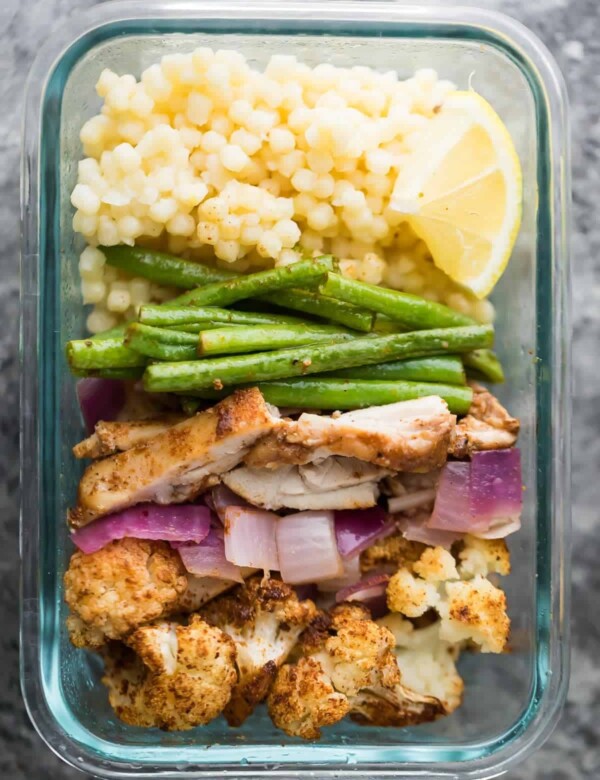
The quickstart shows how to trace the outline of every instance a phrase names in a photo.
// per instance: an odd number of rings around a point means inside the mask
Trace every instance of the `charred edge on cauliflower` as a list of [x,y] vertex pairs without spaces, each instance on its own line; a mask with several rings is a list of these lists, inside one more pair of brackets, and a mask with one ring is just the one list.
[[321,728],[339,721],[353,709],[353,702],[362,690],[372,688],[393,689],[400,681],[400,674],[392,650],[395,644],[393,635],[388,629],[373,622],[366,606],[344,603],[334,607],[328,615],[320,615],[302,635],[301,648],[305,655],[295,664],[285,664],[279,671],[268,698],[269,713],[275,725],[289,735],[310,739],[319,739]]
[[158,727],[165,730],[186,730],[208,723],[220,714],[228,702],[237,679],[234,642],[225,633],[194,615],[186,626],[163,621],[137,629],[127,640],[127,646],[113,642],[104,649],[105,667],[104,683],[109,689],[109,700],[117,716],[129,725]]
[[202,616],[210,624],[218,627],[230,636],[235,643],[239,681],[223,714],[231,726],[240,726],[254,709],[267,695],[280,666],[287,658],[302,632],[318,612],[312,601],[299,601],[295,593],[288,585],[277,579],[263,580],[262,576],[254,576],[243,585],[209,603],[202,611]]

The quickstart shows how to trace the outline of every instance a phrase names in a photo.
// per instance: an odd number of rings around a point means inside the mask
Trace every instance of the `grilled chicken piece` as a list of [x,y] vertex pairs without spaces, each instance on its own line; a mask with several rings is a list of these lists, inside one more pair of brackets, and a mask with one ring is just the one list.
[[456,419],[449,411],[446,403],[438,395],[330,416],[303,413],[297,421],[286,420],[252,450],[244,461],[250,466],[276,469],[287,463],[303,464],[334,455],[352,457],[396,471],[429,471],[442,466],[446,459]]
[[102,516],[139,503],[152,501],[161,504],[181,503],[192,499],[216,481],[219,475],[235,467],[259,438],[270,432],[278,422],[272,407],[268,407],[257,387],[236,392],[215,406],[188,419],[134,448],[93,463],[86,469],[79,485],[77,506],[69,512],[68,522],[74,527],[80,527]]
[[456,426],[451,440],[450,454],[458,458],[468,457],[473,451],[510,448],[516,443],[520,426],[519,420],[511,416],[495,397],[483,386],[472,382],[472,387],[474,392],[473,399],[469,412]]
[[128,450],[141,444],[188,418],[181,415],[171,414],[156,419],[125,421],[101,421],[96,424],[94,433],[73,447],[73,453],[78,459],[89,458],[98,458]]
[[378,481],[388,474],[387,470],[353,458],[330,457],[319,463],[296,466],[288,465],[276,470],[258,469],[242,466],[224,475],[221,479],[229,488],[252,504],[266,509],[275,510],[283,507],[302,510],[317,509],[354,509],[374,506],[379,494]]

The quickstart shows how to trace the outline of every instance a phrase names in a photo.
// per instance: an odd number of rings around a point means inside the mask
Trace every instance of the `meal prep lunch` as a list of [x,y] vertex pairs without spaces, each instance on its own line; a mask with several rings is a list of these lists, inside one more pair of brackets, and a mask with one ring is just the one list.
[[65,344],[88,436],[73,444],[74,462],[85,466],[67,518],[74,547],[63,581],[72,644],[101,656],[108,699],[117,717],[131,726],[187,731],[221,716],[237,728],[260,706],[285,735],[317,741],[325,728],[347,718],[366,726],[406,727],[448,716],[460,706],[465,686],[458,667],[461,653],[508,653],[511,626],[502,581],[511,572],[507,537],[520,530],[523,490],[517,420],[500,402],[493,387],[506,379],[494,347],[494,308],[488,297],[508,263],[521,220],[521,172],[512,140],[494,109],[474,91],[460,91],[430,69],[419,70],[407,80],[366,67],[307,66],[292,56],[276,55],[260,71],[237,51],[201,49],[167,56],[137,77],[103,70],[96,86],[103,108],[81,127],[82,157],[72,195],[73,228],[86,244],[78,260],[88,333]]

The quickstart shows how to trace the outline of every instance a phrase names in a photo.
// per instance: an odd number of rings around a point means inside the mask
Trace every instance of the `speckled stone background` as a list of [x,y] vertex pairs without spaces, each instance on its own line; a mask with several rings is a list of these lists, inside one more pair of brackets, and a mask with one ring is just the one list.
[[[479,5],[504,11],[533,29],[552,51],[567,78],[571,101],[574,189],[573,275],[574,345],[573,508],[574,529],[572,678],[566,710],[553,736],[539,752],[509,774],[510,780],[597,780],[600,776],[600,626],[597,607],[600,596],[600,479],[600,415],[597,410],[600,381],[600,219],[597,208],[600,198],[600,0],[480,0]],[[64,780],[83,776],[65,765],[45,748],[29,723],[20,694],[18,670],[18,591],[17,532],[18,522],[18,364],[17,349],[19,222],[19,157],[22,95],[26,75],[40,43],[50,34],[52,26],[91,4],[91,0],[4,0],[0,5],[0,103],[3,107],[0,121],[0,406],[0,778],[4,780]]]

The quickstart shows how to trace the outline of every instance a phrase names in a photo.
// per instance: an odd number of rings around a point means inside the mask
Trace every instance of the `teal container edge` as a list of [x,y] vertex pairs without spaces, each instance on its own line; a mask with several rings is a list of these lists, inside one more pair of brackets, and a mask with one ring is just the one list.
[[[505,771],[539,746],[550,733],[560,713],[568,682],[570,511],[569,197],[569,151],[565,87],[550,54],[528,30],[504,16],[471,8],[416,7],[390,2],[275,2],[188,2],[174,5],[160,0],[129,0],[95,6],[58,30],[40,51],[30,75],[26,100],[22,168],[21,429],[22,502],[21,517],[21,684],[29,715],[46,744],[70,765],[105,778],[302,776],[415,777],[480,778]],[[521,559],[535,567],[531,580],[532,614],[524,613],[521,621],[529,655],[515,678],[524,697],[517,714],[496,733],[478,733],[463,726],[440,731],[403,730],[403,734],[341,726],[314,745],[271,735],[264,723],[226,741],[223,730],[208,731],[211,746],[189,737],[120,730],[85,716],[96,696],[92,677],[83,677],[82,667],[71,666],[64,638],[61,575],[67,541],[62,514],[65,502],[65,418],[73,404],[72,387],[66,382],[61,337],[71,327],[65,281],[64,187],[61,171],[61,129],[64,91],[74,68],[92,49],[131,37],[152,39],[177,33],[272,38],[329,36],[331,40],[387,41],[401,52],[415,41],[432,41],[463,53],[472,44],[493,50],[521,74],[529,92],[536,135],[534,178],[539,201],[531,219],[534,263],[525,295],[535,310],[530,347],[535,351],[530,396],[523,397],[524,408],[533,409],[529,469],[533,523],[530,554],[525,548]],[[515,668],[519,665],[517,640]],[[499,674],[511,672],[500,665]]]

